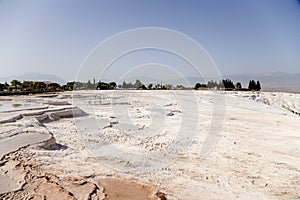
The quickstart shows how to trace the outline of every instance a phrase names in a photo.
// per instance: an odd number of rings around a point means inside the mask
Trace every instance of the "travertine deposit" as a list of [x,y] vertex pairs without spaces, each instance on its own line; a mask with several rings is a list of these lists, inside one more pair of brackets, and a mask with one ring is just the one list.
[[46,95],[18,96],[10,96],[0,97],[0,199],[178,199],[300,199],[300,95],[287,93],[268,93],[209,91],[165,91],[117,90],[115,91],[77,91]]

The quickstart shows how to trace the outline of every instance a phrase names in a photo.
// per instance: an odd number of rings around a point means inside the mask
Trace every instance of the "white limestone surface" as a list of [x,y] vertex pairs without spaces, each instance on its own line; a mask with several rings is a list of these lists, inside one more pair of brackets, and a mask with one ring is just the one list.
[[[300,95],[287,93],[271,93],[196,91],[119,91],[76,91],[72,93],[64,93],[51,97],[51,104],[46,110],[39,110],[36,114],[24,115],[23,111],[12,114],[21,114],[22,118],[6,123],[0,124],[0,142],[4,143],[7,138],[21,135],[25,128],[44,129],[50,132],[55,138],[57,144],[49,148],[38,148],[33,145],[25,149],[45,173],[51,173],[58,177],[80,177],[87,180],[96,180],[100,177],[122,177],[145,185],[149,185],[166,193],[168,199],[300,199],[300,118],[299,114],[300,104]],[[83,111],[81,116],[78,112],[75,118],[70,118],[71,112],[60,113],[57,117],[51,118],[53,109],[64,109],[78,108]],[[31,96],[33,97],[16,97],[18,101],[29,101],[33,102],[42,101],[46,103],[50,101],[47,97]],[[59,102],[69,102],[72,106],[68,106],[54,103],[55,99]],[[41,117],[41,111],[50,118]],[[31,119],[44,119],[36,121]]]

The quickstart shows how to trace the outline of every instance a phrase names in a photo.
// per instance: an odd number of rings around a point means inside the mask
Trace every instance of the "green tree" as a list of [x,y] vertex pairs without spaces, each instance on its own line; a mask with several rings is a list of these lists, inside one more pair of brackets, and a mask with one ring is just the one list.
[[122,84],[122,88],[125,89],[127,89],[127,84],[125,80],[124,80]]
[[75,86],[75,81],[71,81],[73,82],[67,82],[67,83],[64,88],[67,90],[73,90]]
[[[249,82],[248,89],[251,90],[258,90],[258,88],[256,82],[254,80],[250,80]],[[260,85],[259,86],[260,88]]]
[[210,80],[212,81],[208,81],[207,86],[209,89],[214,88],[220,88],[222,84],[220,81],[219,85],[216,81]]
[[101,82],[98,82],[96,89],[101,90],[111,90],[115,89],[116,85],[116,83],[114,82],[107,83],[103,82],[99,81]]
[[23,83],[21,85],[22,90],[31,90],[32,82],[33,81],[23,81]]
[[168,90],[172,89],[173,87],[173,85],[169,84],[165,84],[165,88]]
[[201,86],[201,84],[200,83],[196,83],[194,87],[197,91]]
[[45,91],[46,89],[46,84],[44,82],[34,81],[33,84],[33,88],[38,91]]
[[142,83],[139,79],[137,79],[134,85],[134,88],[138,89],[142,87],[143,84]]
[[110,89],[115,89],[117,85],[116,82],[110,82],[109,85],[110,85]]
[[1,83],[0,84],[0,91],[3,91],[5,87],[5,85]]
[[222,80],[222,81],[224,88],[229,89],[234,89],[235,87],[233,83],[230,79],[225,79],[227,80]]
[[6,81],[4,84],[4,87],[5,85],[4,89],[8,89],[9,87],[9,85]]
[[93,85],[89,79],[86,84],[87,89],[92,89],[93,87]]
[[155,89],[161,89],[162,88],[161,84],[157,83],[155,86]]
[[148,89],[151,90],[153,86],[153,84],[151,82],[148,86]]
[[239,89],[241,89],[242,88],[242,84],[239,82],[236,83],[236,88]]
[[21,82],[18,80],[15,79],[11,81],[11,85],[15,87],[16,88],[19,86],[21,86]]
[[257,91],[260,91],[261,89],[261,85],[259,81],[257,81],[256,88]]
[[147,87],[143,84],[141,87],[142,90],[147,90]]
[[206,84],[196,83],[194,87],[194,89],[199,90],[197,89],[203,88],[207,88],[207,85]]

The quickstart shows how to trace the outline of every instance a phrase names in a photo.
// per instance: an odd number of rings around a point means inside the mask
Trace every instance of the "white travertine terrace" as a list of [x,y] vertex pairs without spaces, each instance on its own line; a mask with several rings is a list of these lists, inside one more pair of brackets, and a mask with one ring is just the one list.
[[[105,187],[109,181],[105,177],[117,178],[162,191],[167,194],[167,199],[300,199],[300,193],[300,95],[287,93],[270,93],[198,91],[75,91],[74,93],[66,92],[51,96],[26,96],[0,97],[0,103],[39,103],[47,107],[9,112],[0,112],[0,194],[0,198],[29,198],[36,191],[38,195],[50,196],[46,191],[57,191],[57,198],[72,199],[105,199]],[[223,114],[213,112],[216,105],[215,97],[216,93],[223,95],[224,116],[221,117],[222,126],[218,133],[218,139],[207,156],[201,158],[200,153],[211,126],[216,122],[212,120],[214,115]],[[183,126],[184,132],[177,135]],[[156,199],[154,194],[148,199]],[[191,135],[188,131],[197,133]]]

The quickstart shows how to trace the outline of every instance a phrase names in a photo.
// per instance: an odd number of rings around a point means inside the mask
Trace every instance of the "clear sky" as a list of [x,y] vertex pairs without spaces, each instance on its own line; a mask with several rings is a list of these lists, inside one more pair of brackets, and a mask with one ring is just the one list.
[[[205,48],[217,65],[222,74],[245,73],[264,73],[281,71],[291,73],[300,73],[300,2],[296,0],[184,0],[94,0],[19,0],[0,0],[0,77],[15,75],[20,75],[30,72],[49,74],[55,74],[65,80],[75,79],[78,68],[89,53],[95,46],[112,35],[130,29],[142,27],[161,27],[173,29],[181,32],[193,38]],[[92,79],[87,75],[87,79]]]

